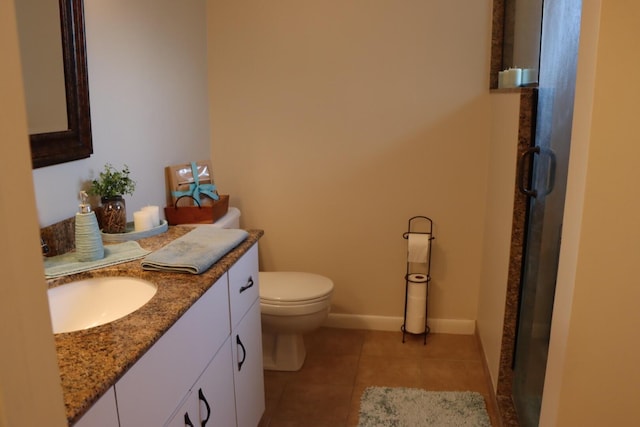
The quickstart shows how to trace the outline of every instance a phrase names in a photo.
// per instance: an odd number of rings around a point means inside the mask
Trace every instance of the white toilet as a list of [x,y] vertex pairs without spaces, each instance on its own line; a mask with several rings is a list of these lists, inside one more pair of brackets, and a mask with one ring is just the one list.
[[[259,272],[259,283],[262,329],[263,369],[281,371],[297,371],[302,367],[306,354],[303,335],[319,328],[328,316],[333,288],[333,281],[317,274],[297,272]],[[223,228],[239,228],[240,211],[236,208],[230,207],[227,214],[211,225]]]
[[306,354],[303,338],[303,334],[310,332],[319,328],[326,319],[330,310],[330,301],[333,290],[333,282],[326,277],[311,273],[293,272],[260,272],[259,277],[264,369],[280,371],[297,371],[302,367]]

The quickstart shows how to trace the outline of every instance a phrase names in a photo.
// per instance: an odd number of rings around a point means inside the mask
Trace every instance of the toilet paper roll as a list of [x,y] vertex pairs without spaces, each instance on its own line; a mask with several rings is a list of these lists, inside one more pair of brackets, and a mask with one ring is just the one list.
[[430,244],[430,239],[431,235],[427,234],[409,233],[408,240],[408,256],[407,258],[408,262],[417,263],[427,263],[428,259],[429,250]]
[[427,299],[426,300],[427,290],[427,285],[424,283],[409,283],[407,294],[407,306],[405,326],[405,331],[418,334],[420,333],[424,333],[426,329],[426,324],[425,320]]
[[413,274],[409,274],[407,278],[409,282],[418,283],[423,283],[427,282],[428,277],[426,274],[418,273],[411,273]]

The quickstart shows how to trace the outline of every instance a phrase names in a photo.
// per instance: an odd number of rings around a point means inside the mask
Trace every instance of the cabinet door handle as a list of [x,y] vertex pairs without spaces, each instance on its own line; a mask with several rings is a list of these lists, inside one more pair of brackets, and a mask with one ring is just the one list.
[[238,360],[238,371],[240,371],[245,361],[246,357],[246,350],[238,335],[236,335],[236,342],[238,346],[242,349],[242,358],[239,362]]
[[194,427],[194,426],[189,417],[188,413],[185,413],[184,418],[184,420],[185,426]]
[[209,404],[203,393],[202,389],[200,388],[198,392],[198,396],[200,401],[201,401],[205,404],[207,411],[207,415],[205,419],[201,421],[201,427],[205,427],[210,417],[211,413],[211,409]]
[[241,293],[252,287],[254,284],[254,282],[251,276],[250,276],[246,285],[245,285],[241,287],[240,286],[239,293]]

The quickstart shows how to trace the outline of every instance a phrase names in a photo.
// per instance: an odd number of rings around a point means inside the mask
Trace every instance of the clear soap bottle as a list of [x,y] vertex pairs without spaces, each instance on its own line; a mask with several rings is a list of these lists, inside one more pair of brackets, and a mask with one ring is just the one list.
[[104,248],[100,231],[95,213],[91,210],[91,206],[88,202],[88,194],[84,191],[80,191],[80,197],[81,203],[79,206],[80,210],[75,217],[75,238],[76,254],[79,261],[85,262],[98,260],[104,258]]

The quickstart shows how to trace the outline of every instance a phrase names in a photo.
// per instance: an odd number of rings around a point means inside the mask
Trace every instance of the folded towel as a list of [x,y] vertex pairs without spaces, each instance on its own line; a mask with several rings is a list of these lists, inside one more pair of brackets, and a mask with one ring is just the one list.
[[104,258],[98,260],[86,262],[82,262],[78,260],[78,255],[74,252],[70,252],[60,255],[44,259],[45,275],[46,279],[50,279],[58,277],[82,272],[98,268],[114,265],[141,258],[150,253],[150,251],[143,249],[135,240],[123,243],[104,246]]
[[222,229],[213,227],[201,226],[186,234],[147,256],[141,263],[144,270],[175,272],[186,272],[194,274],[200,274],[207,270],[218,260],[248,237],[248,231],[237,229]]

